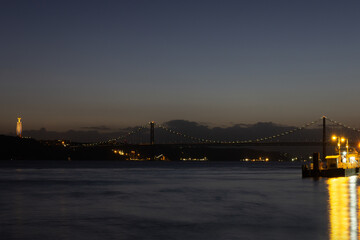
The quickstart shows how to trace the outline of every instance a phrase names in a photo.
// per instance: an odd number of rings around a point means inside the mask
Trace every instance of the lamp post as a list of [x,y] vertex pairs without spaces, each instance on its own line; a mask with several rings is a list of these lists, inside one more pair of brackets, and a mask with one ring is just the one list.
[[346,155],[345,159],[347,159],[348,151],[349,147],[348,143],[348,139],[343,138],[345,137],[332,136],[332,140],[335,140],[333,141],[337,140],[337,145],[340,159],[341,157],[341,143],[345,142],[346,140]]
[[[332,136],[332,140],[334,141],[337,140],[337,144],[339,155],[341,155],[341,142],[344,142],[345,140],[345,138],[336,136],[334,136],[336,135]],[[348,143],[347,146],[348,148]]]

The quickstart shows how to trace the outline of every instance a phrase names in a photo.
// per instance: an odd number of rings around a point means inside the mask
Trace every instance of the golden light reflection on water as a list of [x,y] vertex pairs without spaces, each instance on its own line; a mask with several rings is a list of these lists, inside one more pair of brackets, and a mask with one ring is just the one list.
[[358,202],[360,191],[360,186],[358,189],[356,185],[357,177],[355,176],[350,177],[332,178],[327,180],[329,196],[329,209],[330,231],[330,239],[337,240],[358,239],[359,231],[358,220],[360,216],[359,209],[360,202]]

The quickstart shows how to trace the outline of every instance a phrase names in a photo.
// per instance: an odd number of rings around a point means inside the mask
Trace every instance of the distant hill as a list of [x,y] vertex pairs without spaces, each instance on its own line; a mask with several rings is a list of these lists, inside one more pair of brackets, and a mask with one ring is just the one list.
[[[79,144],[72,147],[69,146],[65,147],[57,141],[39,141],[29,138],[22,138],[0,135],[0,160],[125,160],[125,157],[114,154],[112,150],[113,146],[83,147]],[[173,145],[133,145],[126,144],[116,147],[122,149],[128,153],[134,152],[138,153],[144,158],[149,159],[162,154],[170,160],[176,161],[182,158],[201,158],[206,157],[212,161],[238,161],[245,158],[256,159],[260,157],[272,159],[272,161],[281,160],[288,160],[288,157],[282,153],[274,151],[264,151],[251,149],[227,147],[215,148],[204,146],[195,147],[191,146],[183,146],[177,147]]]

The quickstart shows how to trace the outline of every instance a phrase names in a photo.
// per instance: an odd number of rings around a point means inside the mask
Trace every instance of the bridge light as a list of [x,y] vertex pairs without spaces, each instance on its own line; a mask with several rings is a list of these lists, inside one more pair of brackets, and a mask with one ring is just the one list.
[[341,140],[341,142],[344,142],[345,140],[346,139],[342,137]]
[[337,138],[336,134],[335,136],[334,134],[332,137],[332,141],[333,139],[335,141]]

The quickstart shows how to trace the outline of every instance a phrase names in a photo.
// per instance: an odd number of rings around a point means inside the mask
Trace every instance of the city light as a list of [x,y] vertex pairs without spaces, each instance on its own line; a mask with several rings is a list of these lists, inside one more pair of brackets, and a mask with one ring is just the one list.
[[340,156],[341,154],[341,143],[345,142],[346,140],[346,149],[347,149],[345,153],[346,154],[347,154],[349,146],[348,143],[348,139],[346,139],[343,137],[339,137],[335,135],[333,135],[332,138],[333,142],[334,141],[338,140],[337,141],[338,152]]
[[240,159],[240,161],[245,162],[268,162],[271,160],[267,157],[261,157],[257,158],[250,158]]

